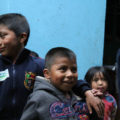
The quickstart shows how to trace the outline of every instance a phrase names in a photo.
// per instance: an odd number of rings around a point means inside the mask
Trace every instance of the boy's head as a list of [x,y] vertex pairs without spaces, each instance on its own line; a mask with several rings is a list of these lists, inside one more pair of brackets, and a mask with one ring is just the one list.
[[0,15],[0,27],[1,25],[5,26],[10,30],[14,32],[17,37],[20,37],[24,32],[26,35],[26,40],[24,42],[24,46],[26,46],[27,42],[29,37],[30,31],[29,25],[26,19],[23,15],[16,13],[10,13],[6,14]]
[[64,92],[66,92],[70,91],[75,84],[76,84],[78,75],[77,70],[76,55],[75,56],[74,52],[67,48],[61,47],[55,47],[57,48],[52,48],[51,51],[50,49],[46,55],[45,59],[45,63],[44,76],[48,79],[49,79],[52,84],[57,88]]

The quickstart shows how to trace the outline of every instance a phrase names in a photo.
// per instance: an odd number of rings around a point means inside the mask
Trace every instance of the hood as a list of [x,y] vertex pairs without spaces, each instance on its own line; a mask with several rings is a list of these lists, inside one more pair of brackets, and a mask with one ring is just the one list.
[[49,80],[48,80],[45,78],[40,76],[36,76],[35,81],[33,92],[40,90],[43,90],[55,95],[56,96],[62,95],[63,97],[63,92],[62,92],[51,84],[50,84]]
[[[39,90],[43,90],[53,95],[62,100],[65,99],[66,99],[66,98],[63,92],[58,89],[49,82],[50,81],[45,78],[40,76],[36,76],[34,87],[33,92],[35,92]],[[73,94],[71,91],[70,93],[72,97],[72,99],[73,97],[74,99]]]

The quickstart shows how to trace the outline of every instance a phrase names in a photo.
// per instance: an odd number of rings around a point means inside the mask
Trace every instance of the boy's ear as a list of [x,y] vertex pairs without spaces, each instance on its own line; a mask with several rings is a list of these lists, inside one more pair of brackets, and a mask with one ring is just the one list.
[[23,32],[20,36],[20,42],[23,43],[24,43],[27,38],[27,33]]
[[44,76],[46,79],[50,79],[50,73],[48,69],[45,69],[43,70]]

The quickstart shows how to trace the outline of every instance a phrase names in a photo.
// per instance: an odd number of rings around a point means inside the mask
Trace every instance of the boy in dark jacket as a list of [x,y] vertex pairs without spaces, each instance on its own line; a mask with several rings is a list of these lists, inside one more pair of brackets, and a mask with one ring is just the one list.
[[23,47],[27,45],[28,40],[30,31],[28,23],[25,17],[20,14],[16,14],[14,13],[12,14],[5,14],[0,16],[0,52],[1,56],[0,57],[0,120],[19,120],[21,116],[22,112],[28,96],[32,91],[32,89],[34,84],[35,76],[38,75],[43,76],[44,60],[39,58],[33,57],[30,54],[32,53],[27,49]]

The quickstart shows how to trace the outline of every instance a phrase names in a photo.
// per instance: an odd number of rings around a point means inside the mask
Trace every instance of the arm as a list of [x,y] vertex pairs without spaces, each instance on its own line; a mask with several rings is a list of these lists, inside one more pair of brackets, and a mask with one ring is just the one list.
[[23,112],[22,116],[20,120],[35,120],[36,119],[37,120],[37,114],[36,110],[37,108],[37,104],[38,104],[34,98],[34,96],[32,99],[32,93],[29,97],[29,98]]
[[112,110],[111,113],[111,120],[115,120],[117,113],[117,103],[114,97],[112,95],[113,101],[112,99],[113,102],[111,110]]
[[77,95],[83,98],[85,97],[85,91],[90,90],[91,90],[90,86],[89,85],[86,81],[82,80],[78,80],[77,83],[73,88],[73,92]]
[[46,96],[46,93],[41,90],[40,90],[36,92],[34,92],[30,95],[26,105],[25,106],[22,116],[20,120],[50,120],[48,119],[49,117],[49,106],[48,99],[50,103],[51,98],[50,100],[50,98],[47,94]]
[[98,116],[98,117],[103,118],[104,114],[104,105],[102,101],[99,97],[95,97],[91,91],[92,90],[89,90],[85,92],[86,100],[86,101],[90,114],[92,114],[92,108],[94,108]]
[[104,106],[101,100],[102,99],[98,99],[100,98],[94,96],[92,93],[89,85],[86,81],[82,80],[78,80],[77,83],[77,85],[73,88],[73,92],[77,95],[81,97],[86,97],[86,102],[90,113],[92,113],[92,106],[94,108],[97,113],[99,117],[103,117],[104,111]]

